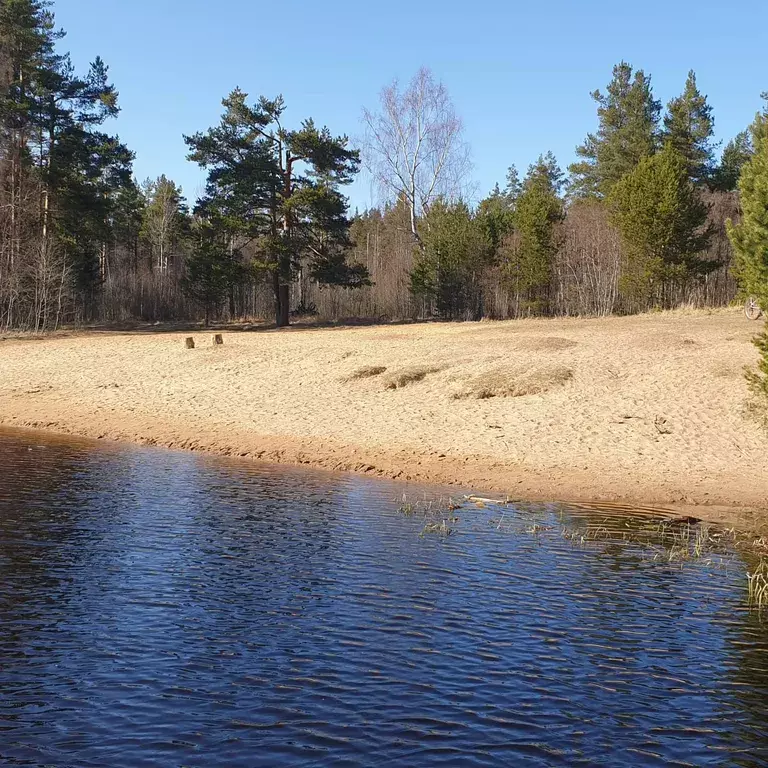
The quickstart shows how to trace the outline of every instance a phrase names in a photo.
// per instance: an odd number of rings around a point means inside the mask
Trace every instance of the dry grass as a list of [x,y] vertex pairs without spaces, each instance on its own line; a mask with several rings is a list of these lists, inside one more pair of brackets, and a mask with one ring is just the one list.
[[472,398],[477,399],[486,399],[496,397],[519,397],[529,395],[545,393],[555,388],[565,385],[573,376],[572,370],[564,366],[553,365],[536,368],[500,368],[481,374],[468,382],[464,389],[454,395],[456,399]]
[[743,371],[737,367],[735,367],[727,362],[719,362],[712,366],[710,369],[712,375],[718,378],[740,380],[743,376]]
[[577,346],[578,342],[566,338],[546,336],[541,338],[532,337],[520,339],[515,346],[520,350],[541,352],[556,351],[571,349]]
[[383,373],[387,370],[387,366],[364,366],[354,371],[353,373],[343,379],[345,381],[351,381],[371,378],[379,375]]
[[384,385],[386,389],[398,389],[423,380],[428,375],[443,370],[442,366],[417,365],[404,368],[397,371],[393,371],[384,378]]
[[751,607],[761,613],[768,608],[768,560],[761,560],[753,572],[747,574],[748,586],[748,601]]
[[424,518],[424,525],[420,533],[421,537],[427,534],[437,534],[449,537],[454,531],[452,525],[458,522],[458,517],[451,514],[462,506],[450,498],[429,499],[425,498],[411,500],[403,493],[402,502],[398,510],[400,514],[410,517],[416,516]]
[[756,394],[752,394],[747,400],[744,405],[744,416],[748,419],[756,423],[763,429],[768,431],[768,400]]

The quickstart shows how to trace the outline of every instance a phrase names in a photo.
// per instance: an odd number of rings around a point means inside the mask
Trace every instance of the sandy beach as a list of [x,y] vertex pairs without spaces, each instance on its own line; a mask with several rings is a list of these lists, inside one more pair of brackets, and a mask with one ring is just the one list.
[[[759,328],[735,310],[658,313],[634,317],[328,328],[296,327],[285,330],[224,331],[224,346],[212,346],[210,332],[148,330],[66,333],[43,339],[0,340],[0,424],[94,437],[381,475],[394,478],[461,485],[527,500],[596,501],[695,508],[697,516],[759,528],[768,523],[768,434],[746,407],[749,396],[742,371],[758,357],[750,340]],[[184,338],[195,337],[196,349],[185,349]]]

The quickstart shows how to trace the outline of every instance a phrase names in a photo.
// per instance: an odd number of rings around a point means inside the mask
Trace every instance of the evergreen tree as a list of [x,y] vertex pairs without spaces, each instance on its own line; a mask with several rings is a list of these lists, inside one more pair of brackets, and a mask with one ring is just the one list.
[[741,219],[737,226],[728,221],[728,233],[734,252],[732,271],[736,277],[743,292],[748,295],[754,295],[758,297],[764,309],[768,309],[768,136],[764,138],[758,138],[753,156],[743,166],[738,186],[740,191]]
[[749,385],[753,392],[765,398],[768,398],[768,320],[763,331],[763,332],[754,338],[753,342],[758,349],[760,357],[757,371],[747,370],[746,377]]
[[749,132],[745,130],[736,135],[724,148],[719,165],[713,173],[712,186],[715,190],[726,192],[734,191],[737,187],[742,168],[751,157],[753,153],[753,147]]
[[131,254],[131,267],[134,272],[138,266],[140,241],[146,203],[146,199],[138,185],[133,180],[117,191],[113,201],[112,226],[113,242],[124,246]]
[[522,190],[522,186],[517,168],[513,165],[508,168],[506,179],[506,185],[503,193],[512,207],[516,201]]
[[[727,222],[728,233],[734,252],[732,270],[738,281],[742,292],[756,296],[764,311],[768,311],[768,91],[760,95],[766,105],[757,113],[750,129],[752,155],[743,165],[738,183],[741,206],[741,218],[738,225]],[[758,395],[768,399],[768,320],[764,329],[753,341],[760,355],[757,371],[748,371],[746,375],[749,386]]]
[[584,143],[576,151],[581,160],[569,166],[572,194],[581,197],[605,197],[622,177],[633,170],[642,159],[654,153],[658,144],[658,123],[661,107],[659,102],[653,98],[650,78],[641,69],[634,73],[632,67],[624,61],[613,68],[613,77],[607,88],[606,95],[597,90],[591,95],[598,105],[599,128],[596,134],[589,134]]
[[42,129],[40,117],[43,105],[39,94],[54,53],[55,42],[64,34],[55,30],[53,16],[49,9],[50,4],[41,0],[3,0],[0,4],[0,53],[3,67],[2,80],[4,86],[0,92],[0,214],[8,213],[0,235],[0,270],[8,276],[8,282],[0,288],[4,290],[1,314],[9,326],[20,323],[25,309],[37,314],[38,308],[24,308],[18,300],[20,295],[36,288],[26,286],[25,275],[35,272],[33,251],[47,254],[48,249],[39,248],[40,222],[39,177],[30,144]]
[[753,121],[749,128],[753,146],[757,146],[757,143],[768,137],[768,91],[761,93],[761,98],[764,102],[762,109],[757,112]]
[[497,183],[491,194],[480,202],[477,212],[477,217],[484,229],[488,240],[494,253],[497,251],[503,241],[514,229],[514,205],[513,198],[501,191]]
[[701,94],[697,86],[695,73],[692,69],[688,75],[683,93],[669,102],[664,120],[663,138],[681,155],[686,159],[690,178],[696,183],[702,183],[711,176],[714,163],[714,151],[712,140],[714,129],[714,121],[711,107],[708,103],[706,96]]
[[[107,243],[111,237],[112,202],[119,189],[131,182],[132,155],[119,140],[97,130],[105,121],[118,113],[116,89],[108,82],[108,70],[101,58],[97,57],[84,77],[77,75],[68,55],[57,54],[55,44],[65,33],[56,30],[49,3],[42,0],[8,0],[0,5],[0,38],[7,42],[11,52],[11,84],[0,99],[0,123],[11,147],[8,175],[14,227],[17,231],[25,213],[20,208],[20,200],[30,200],[23,190],[26,181],[38,197],[34,215],[39,254],[45,260],[55,251],[62,251],[86,316],[91,312],[95,292],[104,273]],[[23,238],[18,230],[11,240],[18,244]],[[29,239],[34,235],[28,230],[24,238]]]
[[450,319],[470,317],[478,320],[482,315],[482,295],[480,281],[481,274],[491,255],[491,249],[481,222],[472,216],[465,203],[448,204],[439,199],[430,208],[423,223],[421,248],[416,248],[414,266],[410,275],[412,294],[429,304],[440,317]]
[[211,316],[219,311],[233,279],[232,272],[234,268],[231,251],[222,238],[209,223],[199,222],[195,232],[196,246],[186,262],[186,272],[183,282],[184,291],[191,298],[203,306],[205,327],[209,325]]
[[763,92],[761,96],[765,103],[764,107],[756,113],[754,120],[746,130],[739,133],[726,146],[722,154],[720,163],[713,175],[711,183],[712,188],[719,191],[733,191],[737,189],[739,178],[744,165],[754,154],[755,146],[760,140],[768,135],[768,92]]
[[[2,129],[4,143],[10,150],[3,159],[11,163],[31,162],[28,143],[39,123],[39,116],[42,110],[40,89],[57,59],[54,52],[56,41],[63,37],[64,33],[55,29],[53,13],[49,10],[51,3],[44,0],[4,0],[0,5],[0,42],[2,46],[3,82],[4,87],[0,95],[0,125]],[[17,182],[19,170],[18,166],[14,169]]]
[[668,143],[662,152],[642,160],[636,169],[615,185],[609,199],[613,221],[622,236],[626,260],[621,281],[623,293],[636,302],[652,300],[665,302],[667,289],[704,276],[718,266],[717,262],[701,259],[700,254],[706,249],[711,233],[706,225],[707,209],[688,174],[688,161]]
[[[108,268],[106,261],[107,245],[113,237],[112,229],[118,200],[122,190],[132,184],[132,153],[116,139],[98,132],[76,130],[64,132],[56,141],[47,179],[52,235],[63,250],[71,267],[76,291],[85,318],[93,317],[95,297]],[[46,217],[44,208],[43,217],[43,243],[46,242]]]
[[348,148],[348,137],[333,137],[326,128],[318,129],[312,120],[306,120],[297,131],[283,128],[282,117],[285,107],[282,97],[272,100],[261,97],[254,107],[247,104],[247,95],[237,88],[223,102],[225,111],[220,124],[204,133],[184,138],[191,151],[189,158],[209,170],[206,195],[198,205],[198,213],[217,225],[227,236],[233,249],[252,242],[255,255],[254,267],[270,274],[274,293],[277,326],[287,325],[289,320],[289,287],[307,265],[312,276],[323,283],[355,287],[368,281],[365,271],[360,265],[349,266],[343,256],[348,245],[347,200],[341,195],[340,187],[349,183],[359,168],[358,152]]
[[549,152],[530,167],[517,200],[514,215],[516,237],[502,249],[503,266],[505,277],[517,297],[519,306],[536,313],[547,312],[554,260],[559,244],[558,226],[564,217],[564,208],[560,193],[563,182],[563,175],[553,154]]

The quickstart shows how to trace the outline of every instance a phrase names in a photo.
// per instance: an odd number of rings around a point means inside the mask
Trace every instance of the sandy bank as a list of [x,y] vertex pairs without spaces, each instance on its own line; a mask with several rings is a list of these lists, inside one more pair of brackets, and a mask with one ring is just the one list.
[[700,507],[698,515],[756,527],[768,521],[768,434],[744,412],[748,393],[742,375],[743,366],[757,361],[750,340],[758,328],[734,310],[583,320],[532,320],[497,323],[435,324],[225,333],[224,347],[211,347],[209,334],[196,332],[197,349],[186,350],[183,341],[187,333],[167,332],[96,333],[0,342],[0,423],[68,433],[371,473],[390,477],[497,490],[514,498],[617,502]]

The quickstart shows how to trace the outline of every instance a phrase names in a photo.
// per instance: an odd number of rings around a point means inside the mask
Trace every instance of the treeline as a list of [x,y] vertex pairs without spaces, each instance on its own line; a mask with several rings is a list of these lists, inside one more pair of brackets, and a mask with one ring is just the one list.
[[[503,184],[476,205],[468,203],[471,169],[461,122],[443,85],[422,69],[404,89],[395,83],[384,89],[376,109],[363,111],[366,137],[360,152],[309,119],[288,128],[283,98],[251,100],[239,89],[224,98],[221,121],[206,131],[185,136],[190,159],[208,172],[205,193],[189,207],[179,186],[164,176],[138,184],[133,176],[131,151],[104,128],[118,113],[118,95],[100,58],[82,75],[59,49],[61,36],[45,0],[1,0],[0,5],[0,328],[48,330],[63,324],[136,320],[228,320],[271,317],[280,325],[301,314],[329,318],[502,318],[526,315],[601,315],[688,304],[722,306],[737,294],[736,274],[748,288],[751,272],[739,248],[735,265],[726,222],[740,220],[740,197],[737,187],[743,165],[753,162],[768,114],[765,110],[717,156],[712,110],[691,72],[681,94],[662,108],[646,75],[624,63],[617,65],[605,92],[595,91],[598,127],[577,150],[579,160],[564,172],[550,152],[543,154],[522,177],[511,167]],[[383,207],[350,215],[344,191],[363,163],[380,186]]]
[[190,159],[209,171],[205,194],[189,212],[178,186],[163,176],[138,186],[132,175],[133,154],[117,138],[102,131],[105,122],[118,114],[118,94],[101,59],[96,59],[84,76],[76,73],[68,55],[56,51],[62,32],[57,31],[49,3],[42,0],[2,0],[0,12],[0,328],[52,329],[61,324],[132,319],[195,319],[212,316],[234,318],[261,313],[260,289],[268,284],[278,325],[288,324],[294,292],[309,284],[359,287],[370,283],[365,267],[347,262],[351,247],[346,199],[340,192],[359,169],[359,152],[348,147],[347,137],[335,137],[308,119],[292,130],[284,127],[284,100],[260,98],[253,107],[237,89],[226,98],[220,125],[186,138]]
[[[691,71],[680,96],[671,100],[664,111],[653,95],[649,77],[625,63],[617,65],[605,92],[596,91],[598,127],[577,150],[579,160],[563,172],[552,153],[542,155],[521,180],[516,169],[510,167],[504,189],[498,187],[472,210],[454,190],[429,196],[418,192],[433,185],[434,177],[414,180],[396,166],[396,154],[406,155],[405,167],[419,164],[416,151],[397,149],[395,141],[424,120],[419,112],[404,118],[412,105],[430,103],[430,93],[437,88],[426,73],[419,73],[405,93],[384,91],[382,114],[370,120],[372,142],[368,153],[385,161],[371,164],[385,187],[400,191],[396,204],[358,216],[353,226],[357,258],[370,269],[375,286],[347,299],[350,314],[463,318],[577,314],[600,315],[682,305],[723,305],[733,299],[738,290],[726,222],[739,219],[738,182],[742,166],[754,155],[755,136],[768,112],[758,114],[752,127],[730,141],[717,162],[712,110]],[[417,249],[399,238],[415,209]],[[419,148],[420,135],[404,144]],[[450,113],[441,122],[451,124]]]

